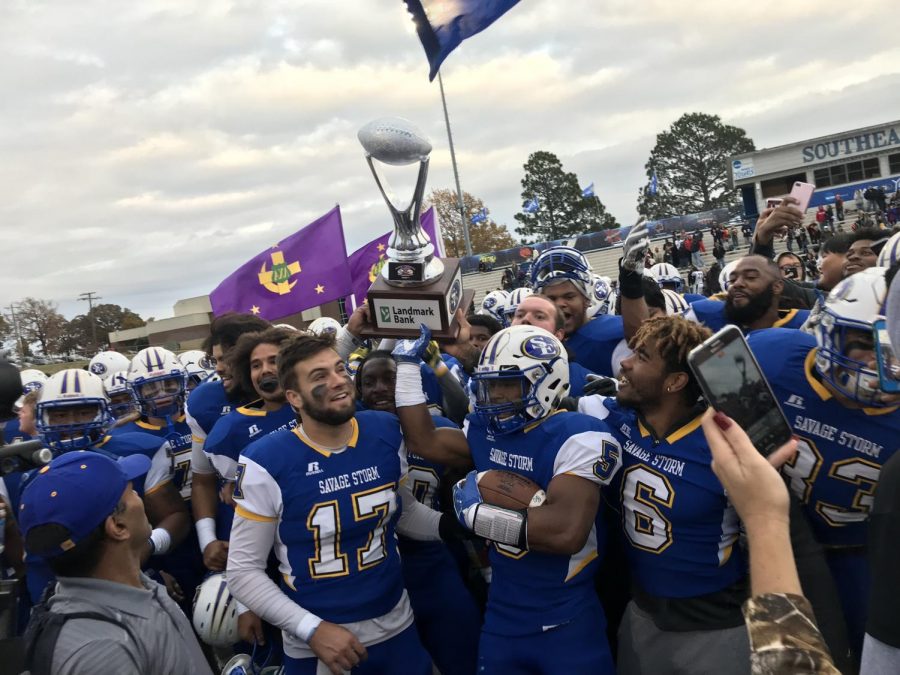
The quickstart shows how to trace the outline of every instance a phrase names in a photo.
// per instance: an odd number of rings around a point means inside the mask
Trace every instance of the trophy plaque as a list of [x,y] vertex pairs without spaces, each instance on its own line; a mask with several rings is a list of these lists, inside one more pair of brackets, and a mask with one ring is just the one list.
[[[435,246],[421,226],[420,216],[432,145],[410,121],[399,118],[381,118],[366,125],[357,133],[370,169],[392,216],[394,227],[386,252],[386,260],[367,295],[371,322],[362,333],[368,337],[410,338],[419,335],[420,324],[428,325],[436,339],[455,339],[459,329],[454,315],[459,307],[466,306],[458,258],[435,258]],[[392,166],[417,165],[418,172],[412,197],[408,204],[398,206],[392,202],[385,188],[386,183],[377,170],[375,160]],[[474,292],[467,292],[469,303],[472,299]]]

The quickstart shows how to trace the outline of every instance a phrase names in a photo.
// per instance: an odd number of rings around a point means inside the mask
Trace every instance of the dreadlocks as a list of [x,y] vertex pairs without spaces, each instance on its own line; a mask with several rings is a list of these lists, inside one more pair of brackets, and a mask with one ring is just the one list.
[[693,402],[702,394],[687,361],[688,353],[713,334],[708,328],[679,316],[659,316],[644,321],[629,343],[629,348],[634,350],[652,340],[655,344],[655,349],[665,362],[667,373],[685,372],[688,376],[689,382],[684,390],[686,397]]

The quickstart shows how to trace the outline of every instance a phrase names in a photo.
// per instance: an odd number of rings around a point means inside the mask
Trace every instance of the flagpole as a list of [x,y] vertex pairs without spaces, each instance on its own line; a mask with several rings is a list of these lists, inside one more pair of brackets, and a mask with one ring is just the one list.
[[471,256],[473,253],[470,238],[468,223],[465,212],[463,196],[461,189],[456,160],[448,112],[442,79],[440,71],[438,71],[437,78],[438,79],[447,133],[452,165],[456,186],[458,203],[458,207],[460,212],[466,251],[466,255]]

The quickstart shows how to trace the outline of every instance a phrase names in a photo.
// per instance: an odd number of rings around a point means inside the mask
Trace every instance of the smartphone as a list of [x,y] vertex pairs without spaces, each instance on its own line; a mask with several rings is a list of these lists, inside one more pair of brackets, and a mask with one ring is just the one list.
[[810,201],[816,186],[813,184],[796,181],[793,185],[790,196],[798,201],[797,207],[803,212],[805,213],[809,206]]
[[745,430],[756,448],[766,457],[791,439],[793,432],[741,331],[730,324],[689,352],[688,362],[710,406],[726,414]]
[[873,322],[874,341],[876,348],[876,352],[880,385],[880,389],[887,393],[895,393],[900,392],[900,361],[891,343],[884,319],[878,319]]
[[783,198],[767,198],[766,204],[766,208],[776,208],[783,203]]

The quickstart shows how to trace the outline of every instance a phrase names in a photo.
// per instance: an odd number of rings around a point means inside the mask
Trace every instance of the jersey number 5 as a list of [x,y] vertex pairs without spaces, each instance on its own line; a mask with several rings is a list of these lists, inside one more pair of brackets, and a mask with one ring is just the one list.
[[[349,562],[347,554],[341,551],[341,521],[340,510],[337,499],[316,504],[309,513],[306,526],[314,534],[315,556],[308,560],[310,576],[315,579],[344,576],[349,573]],[[360,571],[376,566],[387,557],[386,542],[386,523],[395,500],[396,484],[391,484],[352,494],[351,498],[355,522],[370,520],[374,526],[368,537],[367,544],[356,551],[356,564]]]

